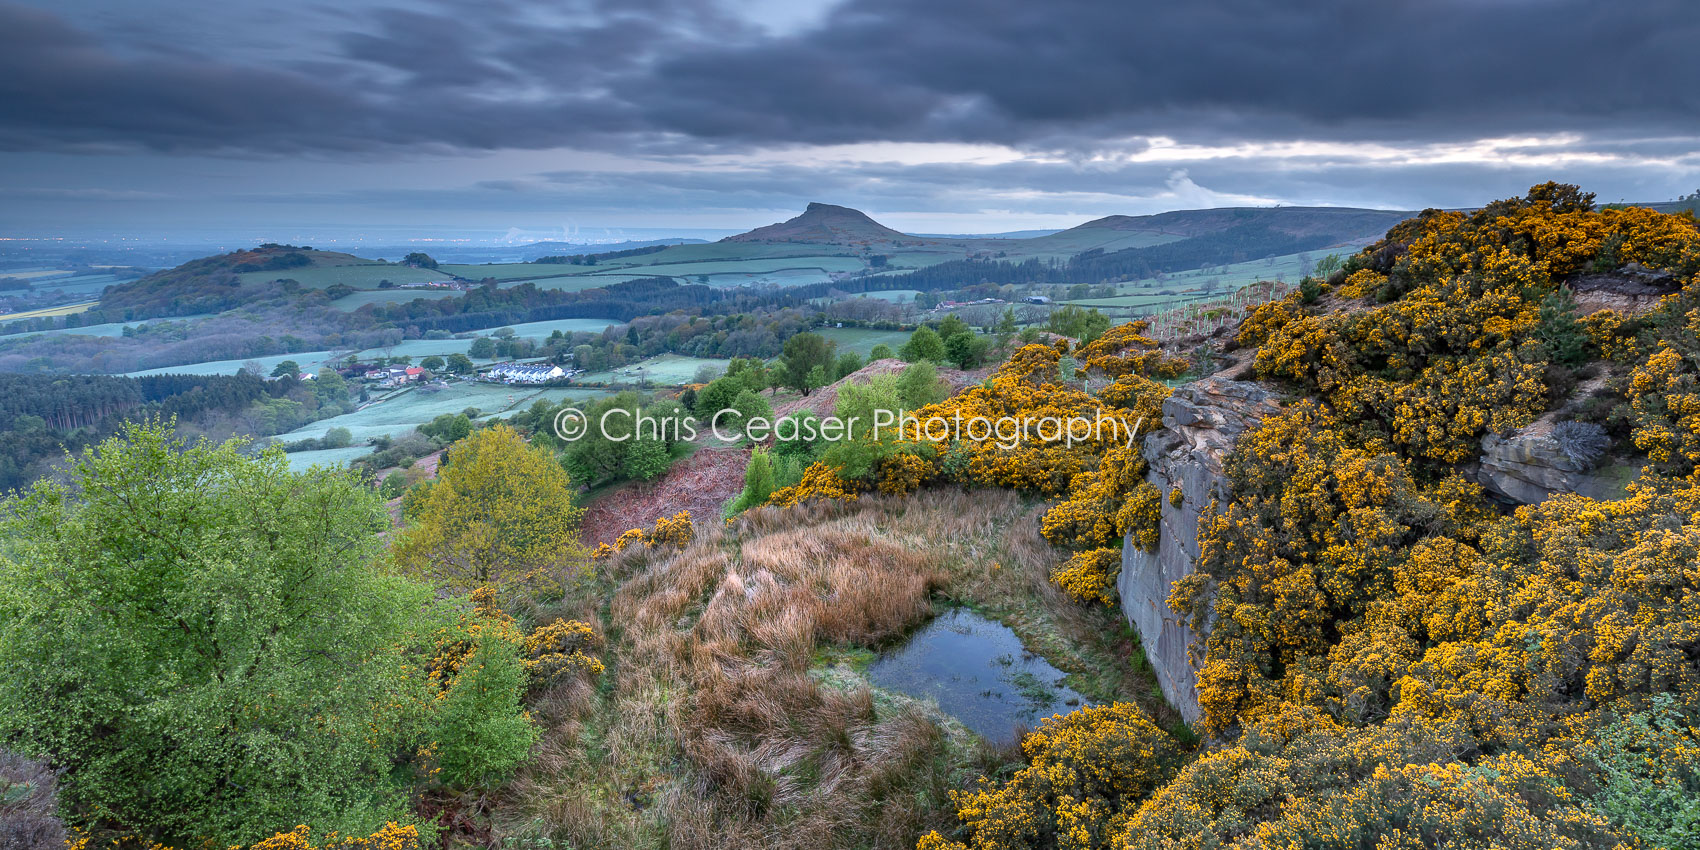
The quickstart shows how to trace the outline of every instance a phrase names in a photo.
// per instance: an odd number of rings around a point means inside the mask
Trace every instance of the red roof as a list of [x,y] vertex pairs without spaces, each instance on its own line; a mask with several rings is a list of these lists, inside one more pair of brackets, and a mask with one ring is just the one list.
[[423,374],[425,370],[421,367],[408,367],[406,370],[406,375],[410,377]]

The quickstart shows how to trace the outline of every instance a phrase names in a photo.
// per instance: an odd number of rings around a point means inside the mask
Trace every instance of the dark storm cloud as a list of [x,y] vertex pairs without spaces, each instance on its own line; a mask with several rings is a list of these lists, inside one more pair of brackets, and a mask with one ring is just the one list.
[[0,4],[0,148],[17,151],[135,146],[176,152],[379,153],[400,149],[603,148],[629,153],[891,140],[999,142],[1029,149],[1089,152],[1105,140],[1158,134],[1200,140],[1260,139],[1432,140],[1577,130],[1600,142],[1700,135],[1700,6],[1692,0],[1375,0],[1194,0],[1189,3],[1116,0],[847,0],[817,28],[776,36],[706,0],[557,3],[448,1],[345,13],[339,35],[294,59],[192,49],[162,53],[31,7]]

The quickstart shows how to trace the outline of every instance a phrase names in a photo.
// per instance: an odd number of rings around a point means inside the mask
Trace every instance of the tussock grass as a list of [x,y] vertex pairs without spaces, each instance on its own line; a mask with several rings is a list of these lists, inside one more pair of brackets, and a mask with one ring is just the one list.
[[705,527],[685,549],[628,549],[603,564],[596,591],[553,606],[599,617],[607,634],[609,671],[599,686],[563,686],[540,696],[532,708],[545,736],[498,808],[497,841],[511,847],[825,848],[834,847],[912,848],[919,834],[955,823],[947,792],[1007,769],[1021,757],[1015,748],[989,746],[911,699],[872,692],[859,674],[839,664],[840,675],[818,675],[820,659],[893,643],[928,620],[944,604],[968,604],[1010,625],[1035,649],[1075,676],[1077,689],[1096,699],[1140,701],[1162,720],[1173,716],[1150,696],[1152,682],[1129,657],[1139,657],[1117,613],[1074,606],[1046,579],[1052,566],[1067,556],[1038,536],[1039,506],[1007,492],[935,490],[908,497],[866,497],[858,502],[753,509],[728,528]]

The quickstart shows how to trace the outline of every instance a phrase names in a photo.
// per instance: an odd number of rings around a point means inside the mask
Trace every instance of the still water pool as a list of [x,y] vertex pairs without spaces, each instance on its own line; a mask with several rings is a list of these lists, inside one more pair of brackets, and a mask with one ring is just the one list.
[[869,668],[868,677],[875,685],[921,699],[935,699],[941,709],[987,740],[1003,743],[1016,741],[1020,732],[1054,713],[1066,713],[1089,703],[1082,695],[1060,684],[1066,674],[1025,649],[1017,635],[1007,627],[965,609],[951,609],[916,632],[907,642],[881,655]]

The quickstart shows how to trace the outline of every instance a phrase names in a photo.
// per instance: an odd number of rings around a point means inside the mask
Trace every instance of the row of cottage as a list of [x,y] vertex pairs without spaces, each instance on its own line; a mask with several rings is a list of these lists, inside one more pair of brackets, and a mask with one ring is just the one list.
[[[577,374],[579,370],[565,370],[557,365],[544,363],[538,364],[507,363],[495,366],[477,375],[478,380],[507,384],[541,384]],[[395,387],[429,378],[429,372],[421,367],[400,365],[371,370],[364,375],[369,380],[376,380],[380,387]]]

